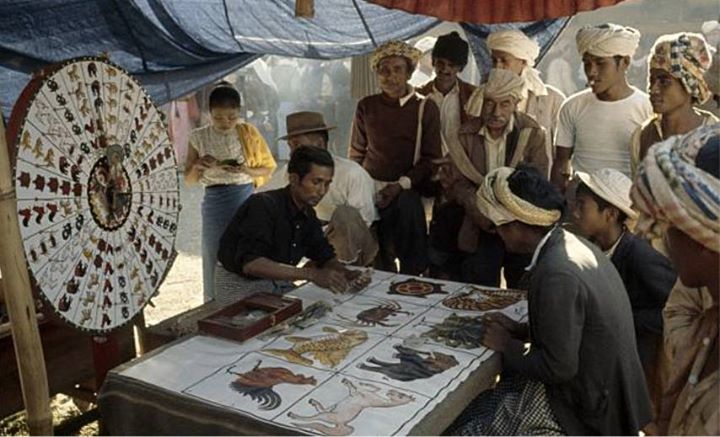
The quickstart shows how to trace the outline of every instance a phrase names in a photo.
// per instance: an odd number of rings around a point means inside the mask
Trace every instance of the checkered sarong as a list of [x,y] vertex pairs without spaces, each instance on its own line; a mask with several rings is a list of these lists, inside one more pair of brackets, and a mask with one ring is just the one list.
[[503,378],[494,389],[484,392],[474,399],[449,428],[445,431],[445,435],[565,435],[550,407],[544,386],[541,382],[528,380],[520,376],[512,376],[507,378]]

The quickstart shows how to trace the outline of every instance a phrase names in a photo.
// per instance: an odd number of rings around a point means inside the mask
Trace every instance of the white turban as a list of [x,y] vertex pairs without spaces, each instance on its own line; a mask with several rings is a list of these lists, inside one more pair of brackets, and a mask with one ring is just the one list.
[[499,99],[510,96],[516,98],[518,101],[522,99],[525,88],[525,82],[521,77],[508,70],[496,69],[492,69],[489,74],[487,82],[479,86],[472,94],[469,98],[464,108],[467,113],[472,116],[478,116],[482,113],[482,108],[485,97],[489,97],[495,99]]
[[532,91],[534,95],[538,96],[547,95],[547,88],[541,79],[538,71],[534,67],[536,59],[540,52],[540,48],[537,42],[525,35],[522,31],[516,30],[501,30],[490,34],[487,39],[486,43],[489,49],[508,53],[516,58],[527,61],[527,68],[524,68],[521,76],[525,82],[526,91]]
[[633,28],[609,23],[597,26],[587,26],[580,29],[576,36],[576,42],[578,51],[581,56],[586,53],[599,57],[628,56],[632,57],[637,49],[641,35],[639,31]]

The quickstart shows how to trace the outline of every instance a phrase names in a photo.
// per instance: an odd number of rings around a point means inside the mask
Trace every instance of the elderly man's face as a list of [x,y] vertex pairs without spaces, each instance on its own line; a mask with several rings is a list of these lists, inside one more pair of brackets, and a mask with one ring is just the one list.
[[505,129],[517,107],[517,99],[511,96],[505,96],[507,97],[497,98],[486,97],[483,102],[481,117],[484,125],[491,130],[501,130]]
[[410,78],[412,73],[408,67],[408,62],[406,58],[399,56],[389,56],[379,61],[377,69],[377,75],[379,84],[382,91],[389,96],[393,98],[401,98],[406,94],[407,86],[407,82]]
[[660,114],[668,114],[689,104],[692,104],[692,98],[684,89],[679,79],[675,78],[668,71],[661,69],[650,69],[649,89],[650,99],[654,112]]
[[519,76],[521,75],[526,65],[526,61],[518,58],[504,51],[498,50],[491,50],[493,68],[508,70]]

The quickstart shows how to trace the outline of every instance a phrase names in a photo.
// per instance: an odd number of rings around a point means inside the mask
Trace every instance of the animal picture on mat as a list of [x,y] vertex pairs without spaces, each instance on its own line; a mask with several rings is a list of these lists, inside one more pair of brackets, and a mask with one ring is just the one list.
[[344,377],[341,382],[348,390],[348,395],[331,406],[326,407],[318,400],[312,398],[308,401],[316,410],[318,414],[304,416],[289,412],[287,416],[294,420],[302,421],[307,423],[293,422],[293,426],[311,430],[326,435],[342,436],[351,434],[355,429],[350,423],[360,415],[366,408],[389,408],[406,404],[415,401],[414,397],[395,389],[389,389],[384,392],[380,387],[371,384],[360,382],[356,385]]
[[250,371],[243,373],[237,373],[232,371],[234,366],[227,369],[227,373],[234,374],[237,378],[231,382],[230,387],[244,396],[248,396],[254,401],[258,402],[261,410],[272,410],[278,408],[281,404],[282,400],[280,395],[273,389],[275,385],[282,384],[316,385],[317,381],[313,376],[308,377],[301,374],[296,374],[286,368],[280,367],[259,367],[263,361],[259,360],[255,367]]
[[447,292],[442,289],[442,284],[439,284],[416,279],[410,279],[400,282],[392,283],[388,292],[388,294],[396,294],[421,298],[424,298],[428,295],[437,293],[440,294],[447,294]]
[[363,370],[380,373],[392,379],[400,381],[410,381],[429,378],[456,366],[459,364],[457,360],[454,356],[434,351],[432,352],[426,352],[413,349],[398,344],[393,347],[398,351],[392,357],[399,359],[399,362],[392,363],[379,360],[374,357],[367,358],[366,363],[360,363],[357,367]]
[[420,335],[451,347],[457,347],[467,349],[474,349],[482,346],[481,341],[484,331],[484,327],[482,321],[482,316],[473,316],[467,317],[458,315],[454,313],[447,317],[440,323],[434,324],[430,330]]
[[473,287],[470,291],[464,292],[448,298],[444,299],[442,303],[444,306],[452,309],[470,311],[481,311],[498,310],[514,304],[525,298],[525,293],[518,290],[496,290]]
[[289,336],[284,338],[289,342],[293,343],[292,347],[288,349],[265,349],[264,351],[283,358],[290,362],[305,365],[311,365],[315,362],[309,359],[302,356],[306,354],[311,355],[321,363],[328,366],[333,367],[337,366],[348,354],[353,348],[365,342],[368,338],[367,333],[359,329],[343,330],[342,331],[331,327],[324,327],[322,330],[328,334],[312,337],[303,337]]
[[391,300],[383,299],[374,306],[358,313],[355,320],[349,319],[341,315],[338,315],[339,318],[352,323],[356,326],[363,327],[373,327],[379,325],[385,327],[392,327],[399,325],[396,323],[389,323],[388,319],[399,314],[411,315],[412,313],[402,310],[402,306],[397,301]]

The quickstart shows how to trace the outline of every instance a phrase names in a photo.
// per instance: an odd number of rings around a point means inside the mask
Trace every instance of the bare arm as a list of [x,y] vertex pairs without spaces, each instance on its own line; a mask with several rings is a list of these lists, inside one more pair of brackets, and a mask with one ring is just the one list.
[[200,158],[197,151],[193,146],[188,147],[188,152],[185,165],[184,179],[188,185],[192,185],[198,183],[204,170],[208,168],[207,161],[208,160]]
[[355,272],[347,269],[335,259],[326,262],[322,269],[314,266],[296,267],[289,265],[276,262],[264,257],[259,257],[247,263],[243,267],[243,273],[247,275],[267,279],[288,281],[305,280],[312,282],[320,287],[328,289],[335,293],[341,293],[350,289],[350,282],[360,275],[359,271]]
[[572,173],[570,162],[573,149],[566,147],[559,146],[555,148],[555,159],[553,163],[551,174],[551,181],[560,191],[564,193]]

